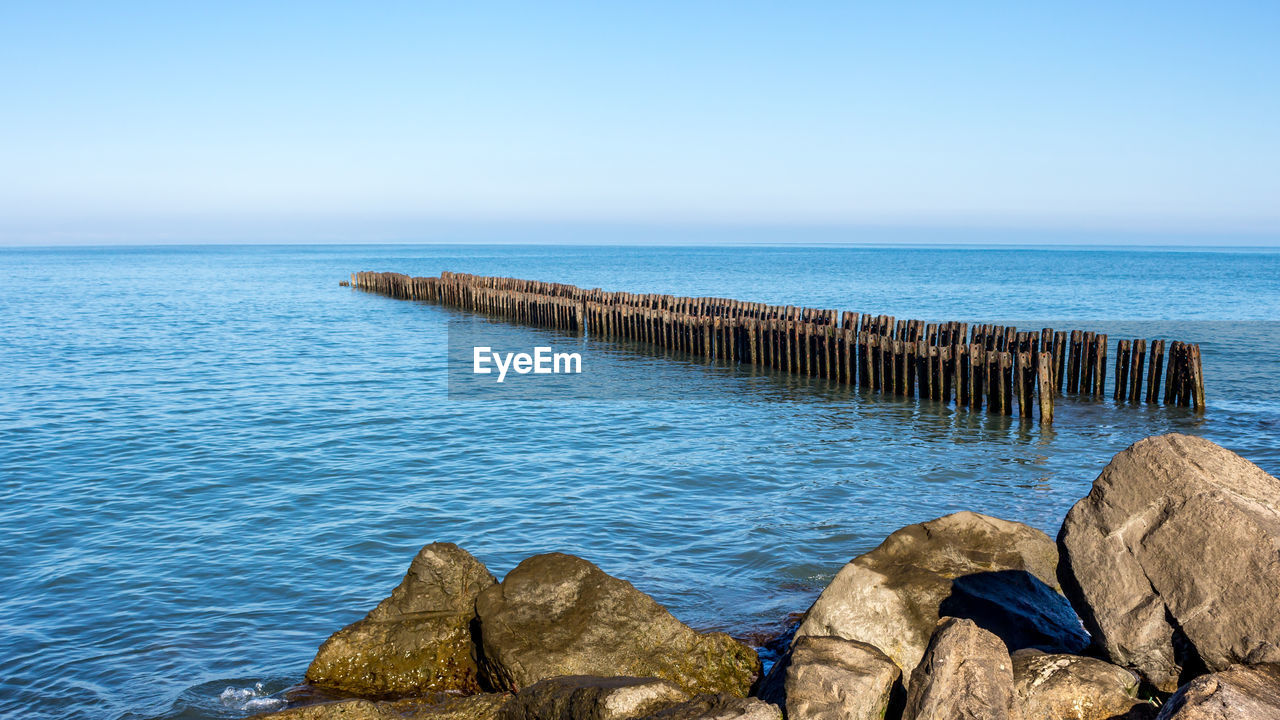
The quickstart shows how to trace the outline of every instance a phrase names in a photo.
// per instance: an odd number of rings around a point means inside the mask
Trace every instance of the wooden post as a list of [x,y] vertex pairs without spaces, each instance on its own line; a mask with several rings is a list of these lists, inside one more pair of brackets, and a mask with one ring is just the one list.
[[1104,395],[1106,372],[1107,340],[1107,334],[1099,334],[1095,337],[1096,349],[1096,353],[1094,385],[1093,394],[1094,398],[1102,398]]
[[[902,378],[900,372],[901,364],[900,360],[902,353],[902,342],[899,338],[900,333],[893,332],[885,339],[892,351],[886,355],[887,370],[886,375],[889,381],[888,386],[888,392],[897,395],[901,395]],[[898,321],[899,325],[904,321]]]
[[906,339],[903,343],[903,351],[901,371],[903,379],[905,397],[912,397],[916,395],[917,377],[917,356],[918,342]]
[[1205,395],[1200,344],[1192,344],[1188,346],[1189,354],[1189,367],[1194,405],[1196,412],[1201,414],[1205,412]]
[[1097,355],[1096,350],[1095,333],[1091,331],[1085,331],[1082,336],[1081,374],[1079,391],[1081,395],[1093,393],[1095,385]]
[[1168,351],[1168,362],[1165,383],[1164,402],[1167,406],[1175,403],[1176,399],[1179,380],[1178,375],[1179,365],[1177,360],[1181,343],[1177,341],[1174,341],[1169,344]]
[[1127,381],[1131,362],[1130,353],[1130,344],[1128,340],[1122,339],[1118,341],[1115,363],[1115,381],[1112,400],[1119,401],[1126,399],[1128,395]]
[[1146,403],[1157,403],[1160,398],[1161,375],[1163,368],[1165,348],[1165,340],[1158,339],[1151,342],[1151,355],[1149,365],[1146,398]]
[[847,384],[852,386],[856,381],[857,353],[857,335],[856,330],[852,327],[847,326],[842,329],[844,349],[843,357],[844,371],[843,381]]
[[1002,351],[999,356],[999,360],[1001,393],[1001,414],[1006,415],[1012,415],[1012,384],[1011,380],[1013,361],[1012,353],[1008,351]]
[[951,398],[952,362],[952,346],[948,345],[939,346],[939,366],[940,378],[939,387],[940,393],[939,400],[944,404],[948,404]]
[[987,362],[985,349],[981,341],[971,343],[969,347],[969,375],[968,379],[969,395],[969,408],[976,412],[982,408],[983,395],[986,389],[983,380],[984,372]]
[[872,390],[880,390],[881,381],[880,342],[880,337],[877,333],[867,332],[864,348],[866,367],[863,376],[866,382],[865,387]]
[[1003,407],[1004,387],[1001,363],[1001,350],[992,350],[987,352],[988,364],[988,399],[987,404],[989,414],[1004,414]]
[[1040,422],[1042,426],[1052,425],[1053,421],[1054,410],[1053,406],[1056,390],[1054,386],[1052,357],[1050,353],[1041,352],[1039,360],[1038,374],[1040,417]]
[[1191,387],[1192,383],[1190,369],[1190,347],[1188,343],[1179,343],[1178,371],[1179,379],[1177,390],[1177,404],[1182,407],[1189,407],[1191,403]]
[[921,338],[916,344],[917,383],[919,388],[919,398],[924,399],[931,399],[933,395],[933,380],[930,368],[930,354],[933,348],[929,345],[927,340]]
[[1067,381],[1066,392],[1076,395],[1079,391],[1082,367],[1081,357],[1083,344],[1082,333],[1078,330],[1072,330],[1070,337],[1070,354]]
[[1013,371],[1013,386],[1016,393],[1019,409],[1019,415],[1025,419],[1031,417],[1031,399],[1028,386],[1028,381],[1030,374],[1030,358],[1028,352],[1019,351],[1015,353]]
[[1128,398],[1130,402],[1138,402],[1141,398],[1143,375],[1146,352],[1146,341],[1142,339],[1134,339],[1132,345],[1131,364],[1129,374],[1129,381],[1130,385]]

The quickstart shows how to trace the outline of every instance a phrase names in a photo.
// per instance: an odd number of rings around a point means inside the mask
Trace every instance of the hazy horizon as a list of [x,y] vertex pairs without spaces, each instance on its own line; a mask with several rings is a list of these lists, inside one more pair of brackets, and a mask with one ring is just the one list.
[[402,242],[548,242],[567,232],[595,233],[598,242],[776,242],[1271,246],[1280,244],[1280,99],[1273,82],[1280,73],[1280,5],[1268,2],[1087,4],[1056,8],[992,2],[978,6],[818,3],[789,8],[764,3],[607,5],[490,3],[466,6],[389,3],[368,7],[307,3],[192,5],[68,2],[0,7],[0,70],[6,75],[7,109],[0,119],[0,245]]

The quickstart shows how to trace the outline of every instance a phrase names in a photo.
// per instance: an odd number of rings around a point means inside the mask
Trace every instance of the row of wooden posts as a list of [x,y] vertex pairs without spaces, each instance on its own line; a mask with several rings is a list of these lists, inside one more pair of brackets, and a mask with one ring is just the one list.
[[[1055,397],[1070,395],[1103,398],[1106,386],[1108,335],[1089,331],[1019,331],[1013,327],[955,322],[933,323],[853,312],[771,305],[726,299],[615,292],[537,281],[444,272],[440,277],[413,277],[397,273],[361,272],[352,275],[351,286],[401,299],[429,301],[531,325],[613,339],[638,341],[702,357],[771,368],[794,374],[826,378],[888,394],[955,403],[957,408],[1030,418],[1038,411],[1041,423],[1052,423]],[[1157,403],[1205,409],[1203,375],[1199,345],[1161,340],[1123,339],[1116,344],[1112,397],[1115,401]]]

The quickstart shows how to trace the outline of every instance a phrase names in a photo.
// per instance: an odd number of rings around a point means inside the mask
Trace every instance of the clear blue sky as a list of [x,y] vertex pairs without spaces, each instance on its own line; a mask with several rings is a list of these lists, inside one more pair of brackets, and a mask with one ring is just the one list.
[[1275,235],[1280,233],[1280,6],[1279,2],[917,3],[640,2],[626,3],[10,2],[0,4],[0,241],[298,239],[318,228],[351,232],[353,239],[405,239],[433,223],[588,223],[1012,227]]

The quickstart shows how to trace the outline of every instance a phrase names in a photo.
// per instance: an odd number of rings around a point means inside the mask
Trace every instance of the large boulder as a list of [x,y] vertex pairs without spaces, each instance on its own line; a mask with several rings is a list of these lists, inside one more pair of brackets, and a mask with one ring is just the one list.
[[895,531],[877,548],[852,560],[842,568],[805,615],[796,636],[834,636],[867,643],[885,652],[904,672],[904,685],[911,684],[906,675],[919,663],[940,616],[965,617],[1001,638],[1009,648],[1034,647],[1049,651],[1081,652],[1090,642],[1068,601],[1060,594],[1056,575],[1058,556],[1054,542],[1044,533],[1025,525],[969,512],[961,512]]
[[302,706],[262,715],[255,716],[255,720],[497,720],[500,710],[512,697],[508,694],[482,694],[463,697],[450,697],[434,692],[430,697],[411,698],[394,701],[373,701],[365,699],[355,699]]
[[1089,494],[1070,510],[1058,537],[1064,560],[1060,572],[1064,588],[1085,623],[1112,661],[1137,671],[1155,687],[1170,693],[1182,677],[1207,670],[1223,670],[1235,663],[1280,662],[1280,486],[1280,482],[1240,456],[1199,437],[1171,434],[1142,440],[1115,456],[1095,481]]
[[1007,648],[999,638],[966,619],[944,618],[938,624],[921,661],[912,674],[903,720],[1020,720],[1021,716],[1014,693],[1011,661]]
[[830,636],[806,636],[797,638],[790,652],[772,669],[761,693],[762,699],[783,706],[788,720],[881,720],[901,692],[901,673],[897,665],[880,650],[868,644]]
[[554,552],[526,559],[508,574],[502,583],[482,592],[477,599],[485,676],[494,688],[518,690],[547,678],[565,675],[656,677],[670,681],[690,694],[723,692],[745,697],[760,673],[760,662],[754,650],[722,633],[698,633],[679,621],[654,600],[625,581],[611,577],[586,560]]
[[1234,666],[1224,671],[1202,676],[1185,685],[1166,702],[1158,716],[1158,720],[1280,720],[1280,666],[1269,664],[1254,666]]
[[365,697],[398,697],[450,690],[475,693],[480,689],[471,629],[475,616],[475,600],[481,591],[497,583],[482,563],[452,543],[433,543],[423,548],[413,560],[403,581],[363,619],[338,631],[324,643],[305,673],[308,682]]
[[746,698],[723,694],[702,694],[686,702],[644,717],[643,720],[782,720],[783,714],[777,706],[753,697]]
[[644,716],[688,700],[689,696],[671,682],[654,678],[574,676],[564,676],[543,680],[523,689],[503,708],[498,720],[627,720]]
[[1139,684],[1137,675],[1123,668],[1094,658],[1061,654],[1048,654],[1028,649],[1011,654],[1015,694],[1019,702],[1024,720],[1108,720],[1119,717],[1138,718],[1145,709],[1148,717],[1155,717],[1155,707],[1137,697]]

